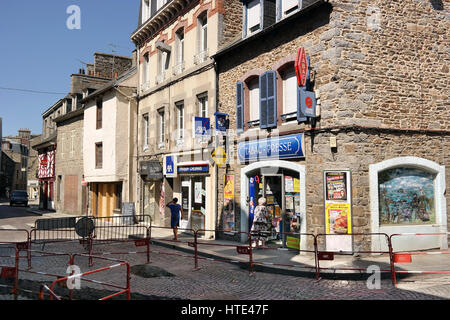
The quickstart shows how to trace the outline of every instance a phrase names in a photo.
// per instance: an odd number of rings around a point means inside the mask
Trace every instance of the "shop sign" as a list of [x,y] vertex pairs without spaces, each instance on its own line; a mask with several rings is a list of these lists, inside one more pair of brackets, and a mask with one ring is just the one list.
[[210,135],[210,129],[211,127],[209,118],[199,117],[194,117],[193,121],[194,125],[194,137],[209,137]]
[[201,165],[178,165],[177,168],[178,173],[209,173],[209,165],[207,164],[203,164]]
[[278,159],[299,158],[304,157],[304,138],[303,134],[296,134],[287,136],[277,137],[266,139],[261,139],[252,141],[242,142],[238,145],[238,157],[240,162],[256,161],[270,159]]
[[295,67],[296,74],[299,87],[305,86],[308,70],[308,65],[306,53],[305,49],[303,47],[299,49],[298,49],[294,67]]
[[225,134],[228,128],[228,123],[227,119],[228,115],[227,113],[215,113],[216,121],[216,133],[219,134]]
[[316,107],[317,103],[316,96],[314,92],[308,91],[302,89],[301,88],[300,93],[301,111],[303,115],[307,117],[314,118],[316,117]]
[[176,156],[170,155],[172,156],[165,156],[164,161],[164,175],[168,178],[175,178],[177,175],[177,169]]

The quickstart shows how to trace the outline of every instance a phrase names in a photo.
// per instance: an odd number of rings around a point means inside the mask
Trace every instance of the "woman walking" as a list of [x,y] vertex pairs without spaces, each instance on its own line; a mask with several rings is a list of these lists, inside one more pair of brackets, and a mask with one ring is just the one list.
[[257,244],[259,246],[264,246],[266,240],[268,236],[268,225],[269,215],[267,211],[266,204],[266,199],[262,197],[258,199],[258,206],[255,208],[253,224],[251,230],[252,237],[255,241],[255,245],[253,243],[252,246],[254,246]]

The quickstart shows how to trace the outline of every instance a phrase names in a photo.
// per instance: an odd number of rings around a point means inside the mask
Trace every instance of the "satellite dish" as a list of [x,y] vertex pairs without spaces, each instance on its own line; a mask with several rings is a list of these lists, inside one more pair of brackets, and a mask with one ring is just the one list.
[[79,220],[78,221],[75,226],[75,230],[77,234],[78,235],[83,238],[87,238],[87,237],[91,236],[95,228],[94,222],[91,218],[84,217]]

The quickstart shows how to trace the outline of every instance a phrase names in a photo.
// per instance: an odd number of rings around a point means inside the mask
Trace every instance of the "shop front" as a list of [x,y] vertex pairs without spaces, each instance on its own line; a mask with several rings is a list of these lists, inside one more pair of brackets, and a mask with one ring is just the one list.
[[[173,178],[173,193],[174,197],[178,198],[183,211],[181,215],[180,224],[180,229],[190,229],[194,230],[207,229],[211,229],[214,222],[212,211],[211,192],[214,188],[210,174],[210,166],[208,162],[201,161],[183,162],[177,163],[176,156],[166,156],[164,165],[165,169],[165,175],[168,179]],[[200,235],[205,235],[205,232],[200,232]],[[168,202],[173,199],[165,199]]]
[[40,197],[39,208],[46,210],[55,210],[54,199],[54,194],[55,172],[55,151],[54,146],[50,148],[46,149],[38,155],[39,166],[38,169],[39,186],[40,190]]
[[[292,135],[287,136],[240,143],[238,147],[238,157],[240,162],[247,165],[241,168],[241,212],[240,231],[249,232],[253,224],[254,212],[260,198],[265,197],[270,218],[269,228],[272,232],[268,239],[290,248],[301,248],[305,242],[303,238],[284,234],[289,232],[300,233],[306,233],[306,218],[305,166],[300,161],[304,158],[303,151],[303,135]],[[245,242],[245,234],[241,240]]]
[[160,211],[161,194],[163,197],[162,202],[164,205],[164,190],[161,189],[164,187],[163,180],[163,173],[161,161],[154,160],[156,161],[144,161],[140,163],[140,175],[142,180],[143,214],[151,217],[152,224],[158,226],[164,226],[164,208]]

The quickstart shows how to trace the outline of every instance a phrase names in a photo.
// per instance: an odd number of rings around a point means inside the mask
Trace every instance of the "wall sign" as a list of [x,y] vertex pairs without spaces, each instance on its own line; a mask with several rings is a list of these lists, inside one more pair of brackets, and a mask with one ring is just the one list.
[[215,113],[216,121],[216,134],[223,135],[221,134],[226,134],[227,128],[228,130],[228,123],[227,119],[228,115],[227,113]]
[[192,165],[181,165],[181,164],[177,166],[177,172],[180,173],[209,173],[209,166],[208,164]]
[[164,159],[164,175],[168,178],[173,178],[177,177],[177,161],[176,156],[171,155],[169,156],[165,156]]
[[210,135],[210,131],[211,127],[209,118],[198,117],[194,117],[193,121],[194,125],[194,137],[209,137]]
[[239,143],[238,148],[238,156],[239,162],[246,162],[263,160],[268,159],[278,159],[297,158],[304,157],[304,138],[303,134],[297,134],[288,136],[276,137],[267,139],[263,139]]

